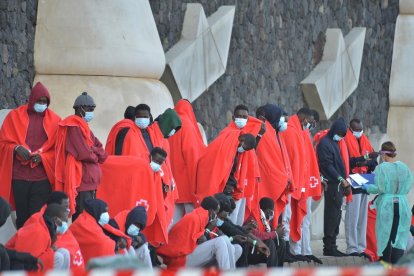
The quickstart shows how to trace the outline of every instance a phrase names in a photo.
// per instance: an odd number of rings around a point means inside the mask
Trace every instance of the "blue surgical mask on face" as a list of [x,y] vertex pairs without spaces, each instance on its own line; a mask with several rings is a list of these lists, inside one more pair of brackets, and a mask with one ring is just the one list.
[[342,137],[337,134],[336,133],[333,137],[333,140],[338,142],[342,140],[344,138]]
[[247,122],[247,119],[241,118],[235,118],[234,121],[237,127],[238,128],[240,129],[246,126]]
[[153,161],[150,162],[151,169],[155,172],[156,172],[160,171],[161,167],[161,165]]
[[133,224],[132,224],[128,227],[127,232],[127,234],[130,236],[134,237],[139,235],[140,229],[140,228]]
[[239,146],[237,151],[239,152],[237,153],[241,153],[245,152],[245,149],[241,146]]
[[63,225],[57,226],[56,231],[57,234],[61,234],[61,235],[65,233],[68,229],[68,225],[67,222],[63,221],[62,224]]
[[169,137],[173,136],[176,132],[176,131],[174,128],[173,131],[172,129],[168,135],[168,137]]
[[34,109],[37,113],[41,113],[45,111],[47,108],[47,104],[43,104],[35,103],[34,105]]
[[310,129],[311,125],[308,121],[305,126],[302,128],[305,130]]
[[356,131],[352,131],[352,132],[355,137],[359,139],[363,134],[363,131],[358,131],[360,132]]
[[104,212],[106,213],[102,213],[100,216],[100,218],[98,222],[101,226],[103,226],[109,223],[110,217],[108,212]]
[[150,122],[150,119],[148,118],[136,118],[135,120],[135,124],[141,129],[145,129],[149,126]]
[[217,220],[216,226],[217,224],[217,227],[221,227],[224,223],[224,221],[219,218]]
[[92,120],[94,117],[94,112],[85,112],[85,116],[83,118],[87,123],[91,121],[92,121]]

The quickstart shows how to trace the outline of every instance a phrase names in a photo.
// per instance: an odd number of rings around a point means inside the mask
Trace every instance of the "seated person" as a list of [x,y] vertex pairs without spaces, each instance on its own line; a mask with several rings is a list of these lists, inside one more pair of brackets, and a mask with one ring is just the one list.
[[120,230],[127,235],[132,239],[132,250],[129,251],[131,255],[137,256],[139,260],[141,260],[143,264],[147,268],[152,268],[151,256],[145,236],[141,231],[145,229],[147,218],[147,214],[146,209],[142,206],[138,206],[130,210],[126,210],[119,213],[114,218],[110,220],[109,224],[114,227]]
[[[216,226],[217,218],[217,214],[219,210],[219,203],[214,197],[208,196],[203,199],[201,203],[201,207],[196,208],[193,212],[187,214],[173,226],[169,233],[169,243],[158,248],[158,254],[162,256],[165,263],[171,271],[184,266],[191,267],[203,267],[216,261],[220,270],[228,270],[234,268],[237,258],[236,253],[227,236],[223,236],[206,241],[204,234]],[[234,252],[232,257],[229,252]]]
[[43,215],[39,216],[37,220],[25,225],[19,229],[15,236],[10,239],[6,245],[7,248],[29,253],[42,261],[45,270],[52,269],[63,269],[68,270],[70,266],[70,255],[67,249],[61,248],[57,248],[55,244],[57,237],[57,232],[61,232],[64,227],[64,222],[67,217],[67,212],[65,208],[57,204],[51,204],[46,207]]
[[[18,252],[14,250],[10,249],[6,249],[3,245],[0,244],[0,271],[19,270],[34,271],[38,270],[41,265],[41,261],[37,258],[28,253]],[[0,228],[4,225],[11,212],[11,207],[9,203],[4,199],[0,196]]]
[[235,224],[228,218],[228,214],[231,214],[236,207],[233,198],[228,198],[224,193],[219,193],[214,196],[220,202],[220,211],[218,214],[218,227],[221,231],[232,239],[236,243],[242,245],[243,249],[243,254],[237,263],[237,267],[246,267],[250,264],[255,264],[260,263],[251,258],[251,256],[260,256],[260,259],[270,267],[277,265],[277,256],[276,249],[273,243],[269,243],[269,247],[259,238],[254,235],[244,228]]
[[[282,267],[284,262],[285,252],[285,244],[282,239],[283,235],[283,228],[280,223],[276,230],[271,228],[274,212],[274,202],[272,198],[263,197],[259,203],[260,209],[258,214],[254,213],[246,220],[246,224],[252,226],[250,232],[261,239],[267,246],[276,248],[277,252],[277,266]],[[253,262],[262,262],[263,258],[257,255],[255,256],[249,256],[249,261]],[[268,266],[272,265],[268,263]]]
[[116,242],[104,233],[104,226],[109,223],[110,218],[107,205],[104,201],[97,199],[89,199],[84,202],[85,209],[76,220],[69,228],[78,242],[86,265],[91,258],[109,256],[115,255],[116,247]]

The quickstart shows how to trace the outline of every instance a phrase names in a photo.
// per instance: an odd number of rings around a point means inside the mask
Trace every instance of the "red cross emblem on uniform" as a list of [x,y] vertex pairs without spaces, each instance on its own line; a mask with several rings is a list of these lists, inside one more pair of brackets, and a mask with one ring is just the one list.
[[316,187],[319,183],[319,181],[315,176],[311,176],[310,179],[310,188],[316,188]]
[[148,201],[144,199],[139,199],[141,200],[136,201],[136,206],[140,206],[145,207],[146,211],[148,211],[149,207]]

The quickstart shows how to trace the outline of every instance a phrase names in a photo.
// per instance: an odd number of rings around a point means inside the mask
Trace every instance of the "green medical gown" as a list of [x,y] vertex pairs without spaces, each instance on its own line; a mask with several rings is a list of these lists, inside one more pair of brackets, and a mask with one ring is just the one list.
[[407,195],[411,189],[413,178],[411,171],[403,162],[398,161],[393,163],[385,162],[376,167],[375,174],[375,184],[369,185],[367,189],[368,193],[379,194],[375,202],[375,207],[377,211],[376,224],[377,254],[381,257],[383,252],[386,247],[390,237],[394,214],[394,207],[393,209],[394,199],[399,201],[399,214],[400,216],[398,229],[395,242],[392,247],[405,250],[407,245],[410,233],[411,217],[411,208],[408,201]]

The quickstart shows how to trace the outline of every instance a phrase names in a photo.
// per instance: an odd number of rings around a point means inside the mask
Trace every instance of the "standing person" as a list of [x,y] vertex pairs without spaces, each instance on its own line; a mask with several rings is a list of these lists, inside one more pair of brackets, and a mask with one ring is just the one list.
[[324,217],[324,236],[323,241],[324,245],[323,252],[324,256],[335,256],[339,257],[347,255],[337,250],[336,239],[339,232],[339,227],[341,219],[341,210],[343,195],[348,195],[351,191],[349,183],[345,180],[347,176],[346,167],[342,158],[340,149],[338,144],[345,136],[347,132],[347,128],[343,118],[338,118],[332,125],[326,136],[322,138],[317,146],[317,153],[319,166],[321,173],[327,180],[327,188],[324,193],[325,202]]
[[84,209],[84,201],[95,198],[97,188],[100,182],[101,174],[100,164],[104,163],[108,156],[99,140],[95,137],[88,124],[94,117],[94,110],[96,106],[92,97],[85,92],[76,98],[74,105],[75,114],[68,117],[59,123],[58,135],[56,145],[56,190],[65,192],[69,196],[70,208],[73,215],[72,220],[74,221]]
[[[368,195],[364,190],[351,187],[352,191],[352,201],[348,202],[346,206],[345,226],[347,249],[346,254],[353,256],[366,256],[364,252],[366,248],[366,236],[368,213]],[[375,153],[368,138],[363,132],[363,127],[362,122],[358,119],[352,119],[345,139],[349,154],[349,160],[351,173],[356,174],[365,174],[373,172],[377,164],[376,158],[378,157],[378,153]]]
[[55,139],[60,117],[48,108],[50,104],[50,95],[47,89],[42,83],[38,82],[33,88],[29,97],[28,103],[13,110],[7,115],[0,131],[0,174],[0,195],[13,205],[15,203],[17,217],[16,222],[18,230],[31,215],[39,211],[45,203],[54,183],[54,176],[53,174],[55,158],[54,153]]
[[375,184],[371,185],[364,184],[362,188],[372,194],[378,194],[375,204],[377,215],[376,223],[377,249],[378,256],[384,261],[394,264],[401,258],[407,246],[409,235],[410,237],[411,209],[407,196],[412,186],[413,177],[411,172],[407,165],[396,159],[397,153],[395,145],[391,142],[384,142],[381,147],[381,158],[384,162],[377,166],[375,173]]
[[181,120],[182,126],[179,132],[168,139],[170,146],[170,150],[171,168],[176,182],[178,193],[178,199],[175,206],[175,210],[173,224],[183,217],[184,214],[191,212],[194,208],[194,204],[196,201],[195,193],[196,189],[196,175],[197,163],[206,147],[204,144],[191,104],[188,100],[182,99],[179,100],[174,108]]

